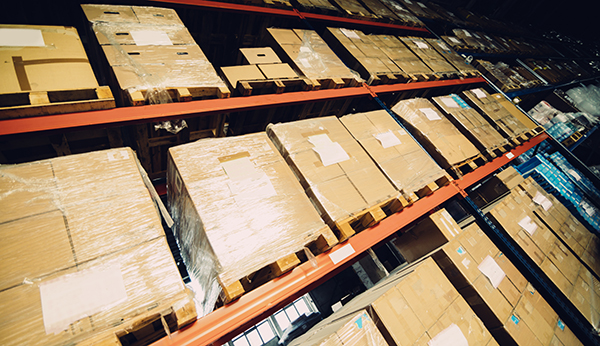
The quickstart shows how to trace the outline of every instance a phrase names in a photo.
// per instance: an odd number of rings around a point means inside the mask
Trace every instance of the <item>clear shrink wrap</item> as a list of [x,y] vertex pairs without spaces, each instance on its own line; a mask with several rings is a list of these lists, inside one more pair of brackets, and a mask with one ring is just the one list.
[[438,39],[426,39],[427,42],[458,71],[466,75],[473,76],[479,75],[479,73],[475,67],[471,64],[467,64],[465,59],[452,49],[444,40]]
[[397,37],[390,35],[369,35],[369,37],[387,56],[390,59],[404,72],[411,75],[417,75],[419,74],[430,75],[433,71],[422,61],[401,41]]
[[456,94],[441,96],[432,98],[433,102],[447,114],[449,119],[467,136],[477,148],[482,151],[491,150],[506,144],[506,140],[483,118],[479,112],[470,106]]
[[396,197],[398,192],[379,169],[360,145],[335,116],[331,116],[270,125],[266,128],[268,135],[285,158],[309,196],[327,223],[331,226],[367,209]]
[[173,228],[193,284],[197,287],[196,297],[205,315],[212,310],[222,287],[225,301],[233,299],[243,293],[253,282],[253,274],[276,263],[286,270],[285,264],[277,262],[283,259],[298,263],[295,253],[307,251],[313,254],[318,250],[330,247],[338,241],[321,219],[292,172],[264,132],[242,136],[203,140],[170,148],[167,177],[169,203],[175,224]]
[[359,16],[365,18],[377,18],[377,16],[373,14],[367,9],[363,7],[362,3],[357,0],[333,0],[331,1],[339,6],[342,10],[342,11],[349,15],[354,16]]
[[[380,345],[486,345],[492,338],[490,333],[431,258],[427,257],[389,276],[370,289],[353,299],[336,312],[290,343],[294,346],[357,345],[371,346]],[[365,330],[360,330],[361,324]]]
[[458,71],[434,49],[426,39],[418,37],[402,37],[399,39],[435,73],[448,74],[457,74]]
[[267,28],[268,31],[279,47],[289,59],[291,64],[301,71],[303,75],[312,80],[346,79],[351,87],[362,80],[350,69],[344,64],[315,31],[311,30],[295,29],[287,29]]
[[140,174],[134,152],[127,147],[15,165],[0,165],[0,232],[3,240],[0,246],[1,259],[0,284],[0,345],[59,345],[112,340],[131,332],[135,337],[140,322],[152,315],[164,316],[171,332],[196,318],[193,300],[186,290],[167,243],[156,208]]
[[410,12],[410,11],[403,7],[397,2],[392,0],[381,0],[381,2],[391,10],[399,19],[405,23],[410,26],[419,27],[423,27],[424,23]]
[[445,172],[409,134],[384,110],[346,115],[339,119],[345,127],[360,144],[399,191],[403,193],[406,198],[410,198],[410,194],[446,176]]
[[[81,6],[91,24],[94,32],[121,89],[128,94],[129,102],[134,104],[145,103],[168,103],[183,97],[200,97],[212,95],[219,97],[227,97],[229,90],[194,40],[173,9],[169,9],[152,7],[86,4]],[[177,90],[185,87],[187,91]]]
[[479,155],[479,151],[475,147],[431,102],[426,99],[420,98],[399,101],[392,109],[395,113],[414,129],[417,130],[414,133],[428,151],[445,170],[449,168]]

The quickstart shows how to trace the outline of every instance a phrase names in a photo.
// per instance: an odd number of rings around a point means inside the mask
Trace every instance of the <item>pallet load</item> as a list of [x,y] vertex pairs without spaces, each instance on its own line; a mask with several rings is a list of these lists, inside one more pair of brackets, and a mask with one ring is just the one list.
[[339,7],[342,13],[344,13],[348,16],[365,20],[372,20],[377,19],[377,16],[373,14],[367,9],[357,0],[332,0],[331,2]]
[[194,299],[184,285],[166,240],[160,218],[133,151],[126,147],[21,164],[0,166],[0,224],[2,267],[0,274],[0,344],[5,345],[73,345],[149,343],[196,320]]
[[419,19],[415,16],[408,10],[402,6],[397,2],[393,0],[380,0],[382,4],[388,7],[399,19],[403,23],[408,26],[417,27],[423,27],[424,23]]
[[352,69],[359,72],[369,85],[401,83],[413,80],[397,66],[387,54],[383,51],[366,35],[360,31],[341,28],[334,28],[328,27],[324,36],[325,40],[329,43],[333,50],[337,52]]
[[443,110],[448,119],[458,128],[460,132],[470,140],[480,152],[486,154],[488,157],[493,158],[500,156],[508,150],[505,146],[507,142],[479,113],[456,94],[451,94],[443,96],[433,97],[432,100],[439,108]]
[[[583,257],[564,244],[562,239],[575,236],[585,243],[585,238],[594,248],[598,244],[592,241],[591,234],[578,228],[579,224],[565,214],[566,209],[560,206],[559,202],[551,199],[533,184],[531,178],[522,183],[488,213],[488,217],[497,225],[501,227],[517,246],[565,296],[589,323],[590,327],[596,331],[600,329],[600,310],[597,303],[600,298],[600,286],[595,268],[586,263]],[[556,217],[550,226],[546,221],[552,221],[548,218],[539,218],[541,208]],[[565,232],[562,236],[554,230],[560,225],[559,232]],[[591,249],[592,256],[598,253],[596,249]]]
[[137,105],[165,103],[211,97],[226,98],[230,95],[229,90],[183,24],[174,10],[163,8],[132,6],[104,5],[81,5],[101,48],[102,53],[97,53],[105,56],[110,66],[109,73],[113,81],[114,89],[119,92],[117,97],[122,105]]
[[458,78],[463,75],[459,72],[434,49],[426,39],[415,37],[401,37],[400,40],[434,72],[441,79],[451,79]]
[[252,94],[269,93],[281,93],[296,90],[311,90],[314,86],[309,80],[299,77],[296,71],[290,67],[288,63],[282,63],[280,59],[270,47],[261,47],[259,48],[240,48],[240,51],[244,58],[245,65],[221,67],[221,70],[231,90],[236,90],[241,96],[248,96]]
[[464,29],[454,29],[453,32],[455,36],[459,39],[471,50],[480,52],[484,52],[490,50],[486,42],[482,40],[480,36],[475,32]]
[[363,81],[357,76],[344,64],[315,31],[311,30],[295,29],[286,29],[268,28],[267,30],[275,42],[273,47],[278,55],[306,77],[311,80],[315,90],[322,89],[335,89],[350,86],[354,86]]
[[353,114],[343,116],[340,121],[371,157],[396,188],[409,201],[415,201],[430,194],[438,188],[448,184],[451,179],[413,138],[384,110]]
[[426,18],[432,20],[445,20],[442,16],[435,11],[431,9],[425,4],[422,2],[411,0],[402,0],[398,2],[410,11],[416,16],[422,18]]
[[402,42],[395,36],[389,35],[369,35],[370,39],[391,60],[404,72],[410,77],[411,81],[421,81],[436,80],[440,78]]
[[267,133],[296,175],[311,200],[325,221],[334,231],[341,241],[385,218],[387,212],[395,212],[407,203],[398,199],[399,193],[378,168],[369,156],[335,116],[329,116],[286,123],[272,124],[267,127]]
[[426,39],[430,46],[433,48],[443,57],[458,71],[465,77],[476,77],[480,75],[479,71],[475,67],[470,64],[466,64],[465,58],[462,57],[448,46],[447,43],[440,39]]
[[169,203],[175,224],[174,231],[180,245],[183,258],[193,283],[197,286],[196,295],[205,315],[212,310],[220,293],[222,302],[227,303],[261,284],[294,268],[300,261],[324,251],[337,243],[335,235],[321,219],[292,172],[264,132],[242,136],[208,139],[170,148],[167,179]]
[[478,59],[473,62],[473,65],[485,76],[489,79],[504,92],[512,92],[517,90],[537,87],[542,85],[542,82],[525,69],[521,67],[514,68],[503,62],[499,62],[495,64],[485,60]]
[[442,168],[450,170],[459,176],[472,170],[483,164],[483,157],[472,143],[463,135],[459,131],[431,102],[426,99],[420,98],[399,101],[392,109],[403,121],[412,133],[416,136],[419,141]]
[[369,10],[379,18],[380,20],[388,22],[395,22],[399,20],[397,16],[384,4],[378,0],[361,0],[362,4]]
[[[440,269],[431,258],[427,257],[389,276],[373,287],[353,299],[333,314],[316,325],[290,344],[294,346],[364,345],[369,346],[424,345],[436,346],[445,345],[498,345],[481,321],[444,275]],[[364,325],[367,330],[361,330]]]
[[583,345],[579,341],[551,307],[531,285],[507,257],[503,254],[477,225],[473,223],[465,228],[462,233],[450,241],[432,256],[448,279],[459,292],[498,342],[503,345],[520,345],[524,346],[537,345],[551,346],[558,345]]
[[18,118],[63,113],[115,108],[115,101],[108,86],[99,86],[76,29],[72,27],[56,26],[0,25],[0,59],[5,62],[0,71],[0,119]]
[[340,10],[330,2],[326,0],[295,0],[298,5],[304,10],[310,12],[327,14],[334,15],[340,15]]

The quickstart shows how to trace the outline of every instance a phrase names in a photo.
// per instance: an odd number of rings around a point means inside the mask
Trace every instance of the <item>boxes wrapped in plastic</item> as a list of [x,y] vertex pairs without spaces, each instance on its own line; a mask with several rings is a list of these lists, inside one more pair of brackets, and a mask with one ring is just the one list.
[[434,49],[454,67],[458,71],[462,73],[463,75],[473,77],[479,75],[478,70],[470,64],[466,63],[465,59],[453,50],[450,47],[447,43],[440,39],[425,39],[430,45]]
[[433,48],[427,40],[419,37],[401,37],[400,40],[422,60],[434,73],[445,74],[456,76],[459,72]]
[[424,23],[410,12],[410,11],[403,7],[397,2],[392,0],[381,0],[381,2],[391,10],[401,21],[410,26],[419,27],[423,27]]
[[335,116],[330,116],[286,123],[270,124],[267,128],[267,133],[293,170],[308,195],[328,224],[343,233],[339,237],[345,238],[342,226],[336,224],[370,208],[393,199],[397,196],[398,192],[379,169],[360,145]]
[[475,147],[431,102],[426,99],[420,98],[399,101],[392,109],[395,113],[414,129],[413,132],[428,151],[445,170],[449,168],[479,155],[479,151]]
[[[377,45],[380,50],[386,54],[388,58],[392,60],[402,71],[410,75],[414,75],[416,77],[420,77],[419,80],[427,80],[429,75],[433,73],[431,69],[418,57],[401,41],[397,37],[390,35],[370,35],[369,38]],[[419,75],[423,75],[427,77],[417,76]]]
[[272,268],[275,276],[299,263],[296,253],[304,256],[305,250],[313,254],[337,243],[335,236],[322,220],[284,160],[264,132],[243,136],[203,140],[170,148],[167,177],[169,203],[175,224],[174,229],[185,262],[193,282],[197,287],[196,296],[205,314],[211,311],[222,287],[224,300],[228,301],[242,294],[252,284],[257,271]]
[[384,110],[346,115],[339,119],[346,128],[361,145],[399,191],[403,193],[406,198],[411,198],[411,194],[421,189],[431,183],[445,178],[447,175],[417,142]]
[[91,24],[92,28],[114,74],[120,88],[124,93],[122,103],[137,105],[145,103],[168,103],[174,100],[212,96],[221,98],[229,96],[229,90],[194,40],[173,9],[135,6],[103,5],[82,5],[83,10]]
[[57,345],[115,339],[130,332],[136,332],[137,326],[152,322],[162,315],[167,319],[172,331],[196,319],[193,300],[186,290],[165,238],[156,208],[141,176],[133,150],[121,148],[22,164],[0,166],[0,207],[3,211],[0,222],[2,269],[0,276],[0,308],[3,312],[0,322],[0,342],[4,345],[46,344]]

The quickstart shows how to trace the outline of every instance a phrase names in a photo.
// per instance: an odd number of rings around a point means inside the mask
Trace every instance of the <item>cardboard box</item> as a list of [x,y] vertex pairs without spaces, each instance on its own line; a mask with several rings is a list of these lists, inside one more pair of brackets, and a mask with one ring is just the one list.
[[437,164],[403,128],[384,110],[346,115],[339,119],[345,127],[360,144],[399,191],[403,192],[406,198],[410,198],[412,193],[416,192],[431,183],[443,178],[447,175]]
[[268,47],[262,47],[258,48],[240,48],[240,51],[244,58],[245,63],[250,64],[270,64],[281,63],[281,61],[275,53],[272,48]]
[[379,169],[360,145],[335,116],[331,116],[271,125],[267,127],[267,134],[285,158],[309,196],[327,223],[331,226],[367,209],[396,197],[398,192]]
[[390,59],[404,72],[410,75],[418,75],[422,74],[428,76],[432,74],[432,70],[422,61],[401,41],[397,37],[390,35],[370,35],[369,37],[373,43],[375,43],[384,54]]
[[398,3],[392,0],[382,0],[381,2],[391,10],[399,19],[401,21],[405,23],[410,26],[419,27],[423,27],[424,25],[422,21],[415,16],[408,10]]
[[459,72],[439,54],[429,43],[426,39],[415,37],[401,37],[401,41],[410,49],[435,73],[456,75]]
[[[0,343],[8,345],[40,343],[54,345],[112,338],[116,339],[124,330],[153,322],[145,313],[167,315],[167,310],[181,314],[180,308],[185,306],[190,315],[185,319],[179,314],[170,325],[171,332],[196,318],[192,297],[188,295],[166,240],[156,208],[143,180],[133,151],[127,147],[84,154],[66,156],[37,162],[0,167],[0,190],[10,194],[8,199],[2,199],[2,204],[10,204],[11,213],[5,215],[0,222],[0,230],[4,239],[0,246],[0,251],[4,254],[0,279],[0,307],[4,313],[0,325]],[[63,310],[67,304],[71,310]]]
[[400,101],[391,109],[410,126],[411,131],[442,168],[446,169],[479,155],[478,151],[438,109],[426,99],[417,98]]
[[313,251],[325,249],[337,243],[334,235],[321,219],[282,157],[264,132],[249,135],[214,139],[206,139],[170,148],[169,152],[168,175],[169,203],[175,223],[175,232],[182,250],[182,255],[192,278],[207,293],[202,307],[208,312],[212,310],[220,289],[217,282],[225,289],[226,299],[232,299],[243,292],[241,279],[285,258],[289,258],[307,246]]
[[434,39],[428,38],[426,40],[433,49],[434,49],[454,67],[458,71],[465,75],[474,77],[479,75],[478,70],[470,64],[466,63],[464,58],[454,51],[447,43],[440,39]]

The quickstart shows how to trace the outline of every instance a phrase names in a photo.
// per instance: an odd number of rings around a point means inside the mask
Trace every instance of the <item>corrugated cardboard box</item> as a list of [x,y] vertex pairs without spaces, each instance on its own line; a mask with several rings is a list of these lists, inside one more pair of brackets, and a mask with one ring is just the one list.
[[203,140],[171,148],[169,152],[168,175],[169,203],[175,223],[175,232],[182,250],[182,254],[192,278],[203,290],[198,294],[206,313],[211,311],[220,290],[219,283],[225,291],[225,300],[231,300],[244,292],[245,277],[274,264],[275,277],[278,270],[290,270],[298,261],[295,252],[303,252],[304,246],[313,251],[330,247],[338,241],[321,219],[282,157],[264,133],[241,136]]
[[426,39],[430,46],[434,49],[454,67],[457,71],[461,72],[464,76],[474,77],[479,76],[479,71],[474,67],[470,64],[467,64],[464,58],[454,51],[447,43],[440,39]]
[[370,35],[369,37],[379,48],[390,59],[404,72],[421,80],[427,80],[432,73],[432,70],[422,61],[401,41],[396,36],[388,35]]
[[437,181],[442,185],[440,179],[444,180],[447,175],[417,142],[384,110],[346,115],[339,119],[346,128],[377,164],[399,191],[403,192],[405,197],[410,198],[412,193],[417,192],[429,184]]
[[438,109],[430,102],[426,99],[417,98],[400,101],[391,109],[413,128],[413,133],[442,167],[446,169],[473,158],[480,154],[478,151]]
[[441,76],[447,77],[458,77],[458,71],[439,54],[430,44],[426,39],[415,37],[400,37],[401,41],[419,57],[433,72]]
[[293,170],[308,195],[328,224],[338,230],[342,238],[349,236],[342,225],[346,220],[370,208],[396,198],[398,192],[378,168],[365,151],[335,116],[331,116],[271,125],[267,126],[267,133]]
[[[140,173],[134,152],[127,148],[121,148],[10,166],[0,166],[0,190],[5,197],[0,198],[0,205],[11,206],[0,222],[0,233],[3,237],[0,249],[3,255],[0,283],[0,307],[3,312],[0,328],[0,343],[8,345],[20,345],[38,342],[53,345],[94,340],[115,339],[137,324],[152,323],[152,319],[139,323],[148,316],[144,313],[159,314],[169,310],[177,313],[172,331],[196,318],[193,300],[187,293],[166,241],[157,211]],[[184,306],[190,314],[185,320],[181,315]],[[69,305],[70,311],[63,309]]]

